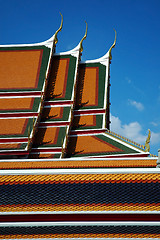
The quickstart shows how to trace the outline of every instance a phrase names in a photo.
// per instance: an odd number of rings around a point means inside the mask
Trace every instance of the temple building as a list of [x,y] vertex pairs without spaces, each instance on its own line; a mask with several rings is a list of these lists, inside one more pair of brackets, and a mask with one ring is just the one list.
[[0,45],[0,239],[160,239],[160,170],[158,166],[160,158],[151,154],[149,145],[151,134],[150,129],[145,144],[141,145],[116,133],[110,131],[110,66],[112,58],[111,53],[116,44],[116,30],[113,44],[104,56],[98,59],[86,61],[80,61],[83,50],[82,45],[87,36],[87,23],[84,37],[74,49],[66,52],[56,53],[57,37],[63,26],[63,16],[61,15],[61,26],[50,39],[42,43],[14,45]]

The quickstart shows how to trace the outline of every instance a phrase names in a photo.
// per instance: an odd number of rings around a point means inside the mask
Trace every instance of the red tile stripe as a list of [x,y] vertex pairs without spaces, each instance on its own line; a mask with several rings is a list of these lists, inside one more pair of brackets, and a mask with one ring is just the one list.
[[33,113],[0,113],[0,118],[6,118],[17,117],[15,118],[20,117],[37,117],[38,115],[39,114],[35,112]]
[[14,142],[15,143],[20,142],[21,143],[28,142],[28,138],[4,138],[6,139],[2,138],[4,139],[0,139],[0,143],[9,143]]
[[41,94],[41,91],[36,91],[38,92],[32,91],[28,92],[0,92],[0,97],[23,97],[28,96],[26,97],[33,96],[39,96],[40,98]]

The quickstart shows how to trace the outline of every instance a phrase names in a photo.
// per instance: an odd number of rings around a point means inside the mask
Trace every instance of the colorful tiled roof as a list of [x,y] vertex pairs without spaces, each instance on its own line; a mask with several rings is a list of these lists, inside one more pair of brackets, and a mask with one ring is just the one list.
[[[57,41],[57,34],[62,28],[63,20],[62,16],[61,26],[52,38],[45,42],[36,44],[9,46],[0,46],[0,190],[0,239],[144,239],[160,239],[160,171],[157,167],[158,157],[149,156],[148,147],[136,143],[109,130],[110,120],[110,73],[111,51],[116,42],[116,34],[114,43],[104,57],[94,60],[81,62],[82,43],[87,35],[87,23],[85,34],[78,46],[70,51],[61,53],[54,53]],[[150,139],[150,134],[147,139],[148,143]]]
[[79,45],[71,51],[60,53],[55,53],[55,45],[57,32],[53,37],[44,43],[36,44],[9,46],[3,46],[0,48],[1,68],[2,68],[0,76],[1,85],[0,100],[0,156],[4,157],[18,156],[22,157],[29,154],[28,159],[41,158],[92,157],[103,157],[119,155],[124,156],[127,154],[131,156],[138,154],[144,154],[144,147],[120,137],[108,131],[110,122],[109,117],[110,112],[109,108],[110,76],[111,49],[115,46],[116,36],[114,43],[107,53],[101,58],[83,62],[80,59],[82,48],[82,41],[86,38],[87,30],[86,26],[86,32]]
[[40,213],[104,213],[160,213],[159,192],[160,174],[159,169],[134,169],[115,169],[111,170],[93,169],[89,169],[85,171],[82,169],[72,170],[74,169],[62,170],[6,170],[0,171],[1,176],[0,179],[1,194],[0,203],[0,214],[14,214],[21,213],[19,214],[29,213],[33,214]]

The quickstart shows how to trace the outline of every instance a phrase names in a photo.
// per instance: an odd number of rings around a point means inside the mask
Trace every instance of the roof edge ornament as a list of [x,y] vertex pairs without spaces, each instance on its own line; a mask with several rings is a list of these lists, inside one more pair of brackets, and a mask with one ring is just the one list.
[[59,33],[62,29],[63,25],[63,16],[60,12],[61,18],[61,24],[58,30],[56,31],[54,41],[55,46],[58,42],[58,38],[57,37],[58,31]]
[[145,152],[149,152],[150,151],[150,147],[149,142],[150,144],[151,132],[149,128],[148,131],[149,131],[148,136],[145,143]]
[[113,45],[110,47],[109,52],[109,59],[112,60],[112,57],[111,52],[114,47],[115,47],[116,43],[117,33],[115,29],[113,29],[115,32],[115,39]]
[[86,29],[84,37],[81,39],[80,44],[80,51],[82,54],[83,48],[82,43],[84,39],[86,39],[87,36],[88,26],[87,22],[85,20],[86,25]]

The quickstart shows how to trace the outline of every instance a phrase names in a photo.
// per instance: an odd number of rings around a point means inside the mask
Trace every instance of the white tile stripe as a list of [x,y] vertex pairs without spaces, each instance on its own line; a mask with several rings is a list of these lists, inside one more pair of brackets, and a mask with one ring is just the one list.
[[97,169],[32,169],[26,170],[28,169],[14,170],[0,170],[0,175],[35,175],[52,174],[160,174],[160,168],[128,168],[122,169],[124,168],[114,169],[108,169],[101,168]]
[[16,222],[0,223],[0,227],[10,227],[12,226],[17,227],[21,226],[20,227],[41,226],[127,226],[160,226],[160,222],[144,222],[139,221],[135,222],[129,221],[117,221],[113,222],[103,221],[98,222],[100,221],[88,222],[90,221],[84,222],[68,222],[64,221],[66,222]]

